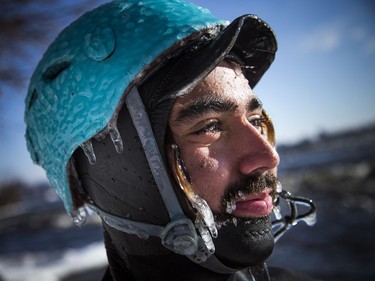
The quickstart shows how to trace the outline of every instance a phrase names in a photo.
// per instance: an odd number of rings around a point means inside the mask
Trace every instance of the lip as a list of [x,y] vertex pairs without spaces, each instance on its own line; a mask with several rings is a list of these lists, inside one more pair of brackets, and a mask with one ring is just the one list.
[[264,191],[257,193],[245,195],[245,197],[241,198],[236,201],[236,208],[232,214],[237,217],[250,218],[258,218],[270,215],[272,211],[273,207],[273,199],[270,194],[272,190],[271,188],[264,189]]

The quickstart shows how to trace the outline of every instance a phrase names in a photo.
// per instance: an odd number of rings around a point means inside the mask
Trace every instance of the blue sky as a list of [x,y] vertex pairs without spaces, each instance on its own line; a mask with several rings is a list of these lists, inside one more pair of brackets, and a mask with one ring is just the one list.
[[239,0],[231,1],[230,9],[225,1],[195,1],[199,4],[210,3],[208,7],[216,16],[232,19],[243,13],[254,13],[269,23],[274,30],[278,39],[279,49],[274,63],[254,90],[260,96],[267,110],[273,118],[276,125],[279,143],[294,142],[307,137],[312,137],[321,132],[330,132],[358,126],[375,121],[375,54],[375,4],[370,4],[371,1],[351,0],[328,1],[316,0],[290,0],[286,1],[274,0],[251,1]]
[[[256,14],[268,23],[274,30],[278,39],[279,49],[274,63],[254,90],[261,98],[265,107],[272,117],[276,126],[278,143],[292,143],[308,138],[312,138],[322,132],[332,132],[366,125],[375,122],[375,4],[370,0],[233,0],[229,1],[219,0],[192,0],[190,1],[209,9],[216,17],[231,20],[245,13]],[[3,158],[0,164],[0,181],[17,177],[32,182],[46,179],[43,170],[32,163],[27,153],[24,140],[23,107],[24,94],[16,94],[10,89],[0,96],[1,124],[0,152]],[[38,49],[35,53],[34,62],[36,64],[43,51]]]

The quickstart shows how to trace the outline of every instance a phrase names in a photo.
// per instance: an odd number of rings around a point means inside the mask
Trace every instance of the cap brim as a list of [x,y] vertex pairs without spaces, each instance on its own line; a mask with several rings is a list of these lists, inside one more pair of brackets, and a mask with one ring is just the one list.
[[229,25],[221,31],[208,43],[203,46],[189,45],[186,51],[179,52],[179,55],[168,59],[166,63],[149,77],[142,83],[141,90],[144,101],[146,105],[157,104],[166,99],[174,98],[185,93],[193,88],[217,66],[222,61],[228,57],[235,57],[244,69],[244,73],[252,88],[256,85],[273,61],[277,48],[277,43],[273,32],[267,24],[254,15],[245,15],[236,19]]

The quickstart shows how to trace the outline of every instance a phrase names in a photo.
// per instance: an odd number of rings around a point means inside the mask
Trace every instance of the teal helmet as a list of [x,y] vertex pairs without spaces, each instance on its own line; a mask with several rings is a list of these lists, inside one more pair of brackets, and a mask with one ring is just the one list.
[[[255,86],[273,61],[277,47],[276,40],[270,27],[254,15],[242,16],[231,23],[215,18],[207,10],[181,0],[130,0],[126,1],[113,1],[85,14],[61,32],[45,53],[31,78],[26,101],[25,117],[27,146],[33,161],[45,169],[48,178],[62,199],[67,212],[77,219],[85,204],[98,213],[109,226],[122,232],[146,239],[150,236],[158,237],[166,248],[189,257],[195,262],[205,262],[216,251],[211,238],[218,236],[209,211],[202,216],[204,220],[199,226],[193,224],[194,216],[189,211],[187,200],[168,170],[164,148],[168,114],[175,99],[184,93],[188,92],[225,58],[230,58],[241,65],[251,87]],[[216,241],[219,246],[217,253],[225,260],[227,252],[223,246],[220,252],[220,236],[227,241],[236,241],[236,230],[231,226],[227,229],[223,227]],[[272,249],[272,232],[268,231],[264,243],[258,241],[255,250],[263,255],[263,248],[267,248],[266,257]],[[231,272],[233,268],[227,268],[211,258],[207,266],[219,272]],[[121,194],[115,204],[108,208],[98,202],[97,197],[109,201],[116,194]],[[246,262],[237,263],[235,256],[230,256],[227,264],[245,266]],[[108,152],[108,142],[113,143],[116,153]],[[250,227],[244,224],[236,229],[243,229]],[[242,252],[243,245],[238,243],[237,248]],[[86,196],[87,190],[91,190],[92,197]],[[115,161],[120,164],[115,167],[111,166]],[[94,173],[95,177],[85,176]]]
[[45,169],[48,179],[61,197],[68,212],[72,213],[75,208],[71,191],[69,187],[69,159],[78,147],[103,130],[113,131],[117,112],[121,106],[122,97],[132,83],[141,80],[148,67],[167,55],[170,50],[183,43],[183,39],[195,32],[226,23],[213,17],[208,11],[191,4],[180,1],[131,1],[113,1],[85,14],[62,31],[46,52],[32,75],[26,99],[25,121],[27,126],[26,133],[27,146],[33,161]]

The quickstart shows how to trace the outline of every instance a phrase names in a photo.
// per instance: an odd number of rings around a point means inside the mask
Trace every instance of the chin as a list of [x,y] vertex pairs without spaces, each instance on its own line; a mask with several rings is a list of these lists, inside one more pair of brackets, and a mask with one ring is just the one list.
[[216,250],[215,254],[218,259],[226,265],[233,268],[241,269],[260,264],[264,262],[271,254],[273,250],[274,242],[271,220],[269,216],[266,217],[250,219],[237,218],[221,222],[218,236],[214,241]]

